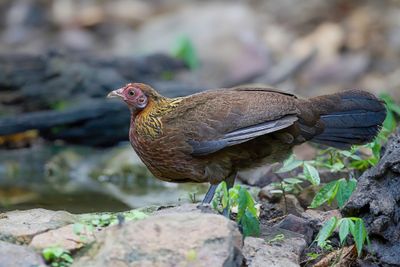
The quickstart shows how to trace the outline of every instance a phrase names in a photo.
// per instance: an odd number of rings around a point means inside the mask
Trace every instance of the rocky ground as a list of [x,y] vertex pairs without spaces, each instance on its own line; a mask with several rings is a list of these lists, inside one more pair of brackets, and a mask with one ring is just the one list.
[[[74,258],[73,266],[244,266],[295,266],[299,266],[302,253],[313,237],[315,228],[310,225],[324,220],[335,214],[319,212],[298,217],[293,215],[279,218],[270,226],[264,225],[262,232],[262,238],[253,237],[243,238],[236,224],[220,215],[216,214],[206,207],[201,207],[197,204],[187,204],[182,206],[169,208],[157,208],[145,218],[133,221],[120,222],[116,225],[96,228],[92,231],[78,234],[73,230],[75,225],[82,221],[82,215],[74,215],[66,212],[38,209],[23,211],[14,211],[1,214],[0,225],[1,266],[28,266],[45,264],[40,252],[44,249],[58,246],[72,253]],[[274,240],[275,236],[284,234],[283,238]]]

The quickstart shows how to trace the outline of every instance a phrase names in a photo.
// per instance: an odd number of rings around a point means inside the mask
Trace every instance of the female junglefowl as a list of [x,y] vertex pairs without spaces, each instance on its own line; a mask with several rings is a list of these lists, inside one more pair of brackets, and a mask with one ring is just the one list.
[[111,92],[107,97],[120,97],[128,106],[131,113],[131,122],[129,136],[131,144],[144,163],[157,178],[171,182],[208,182],[212,185],[203,202],[210,202],[217,184],[224,180],[231,186],[238,171],[259,167],[264,164],[281,161],[288,157],[293,146],[309,141],[342,149],[348,148],[354,144],[363,144],[369,142],[376,136],[386,116],[385,105],[371,94],[360,90],[351,90],[302,100],[291,94],[268,88],[249,87],[245,86],[227,89],[210,90],[184,97],[174,98],[167,98],[159,94],[149,85],[138,83],[130,83],[124,87]]

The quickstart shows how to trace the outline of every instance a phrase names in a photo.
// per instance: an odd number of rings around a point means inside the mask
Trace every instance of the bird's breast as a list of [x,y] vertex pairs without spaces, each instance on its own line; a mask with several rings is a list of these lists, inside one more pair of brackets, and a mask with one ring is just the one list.
[[144,163],[152,173],[153,175],[162,180],[167,181],[181,182],[186,181],[203,181],[204,177],[204,163],[200,160],[194,160],[190,154],[190,148],[182,136],[181,137],[177,131],[172,131],[166,128],[156,135],[150,135],[148,131],[139,130],[137,123],[132,123],[130,130],[130,141],[133,148]]

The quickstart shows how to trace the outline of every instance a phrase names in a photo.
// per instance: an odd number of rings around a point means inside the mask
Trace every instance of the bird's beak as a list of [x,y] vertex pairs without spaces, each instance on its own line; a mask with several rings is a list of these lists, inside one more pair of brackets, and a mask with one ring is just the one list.
[[114,98],[116,97],[123,98],[123,88],[121,88],[110,92],[107,96],[107,98]]

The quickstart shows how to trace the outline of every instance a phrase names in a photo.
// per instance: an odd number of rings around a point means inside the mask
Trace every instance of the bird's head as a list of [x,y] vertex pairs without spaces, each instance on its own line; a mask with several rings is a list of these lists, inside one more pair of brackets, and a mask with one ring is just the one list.
[[132,113],[136,113],[146,108],[150,101],[156,101],[163,96],[160,96],[153,88],[148,85],[140,83],[130,83],[125,86],[116,90],[110,92],[107,96],[109,98],[113,98],[117,97],[122,99],[128,106]]

